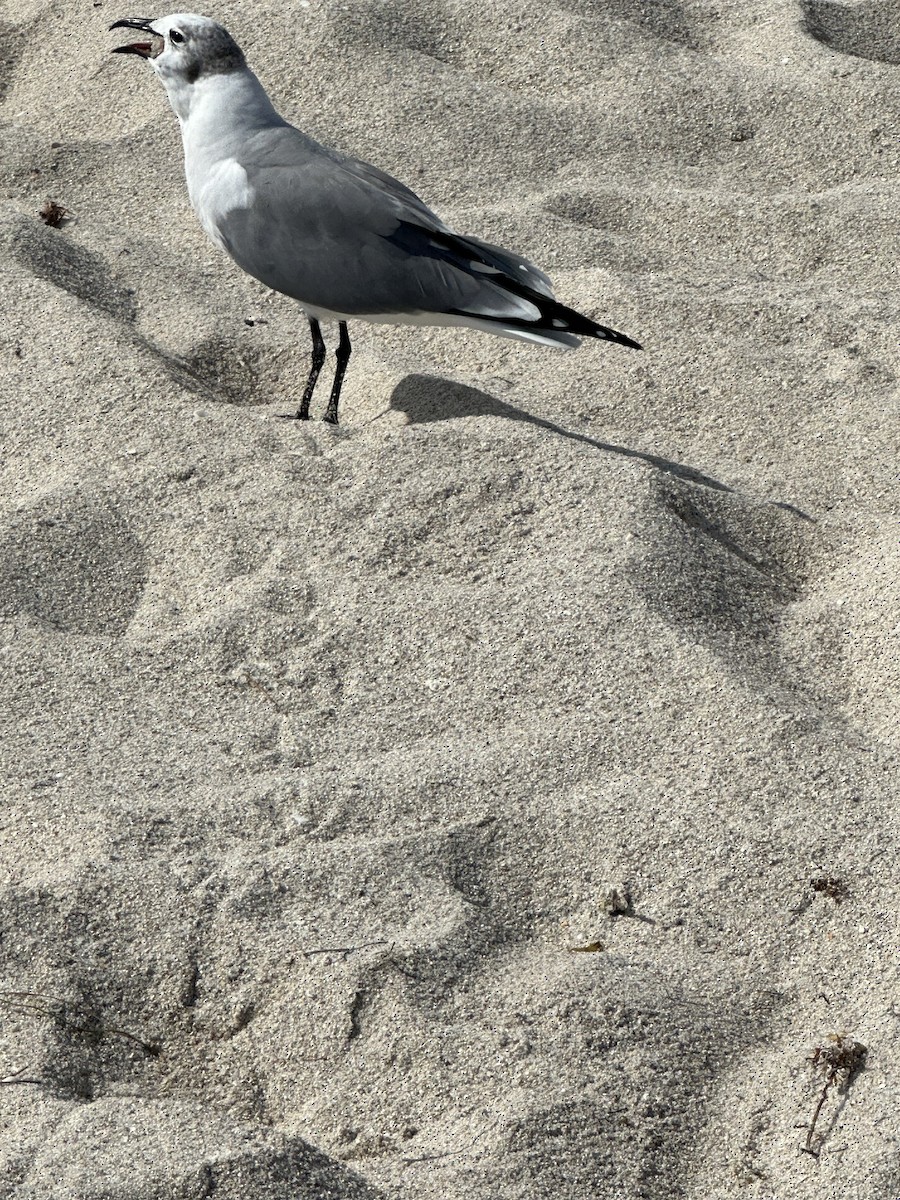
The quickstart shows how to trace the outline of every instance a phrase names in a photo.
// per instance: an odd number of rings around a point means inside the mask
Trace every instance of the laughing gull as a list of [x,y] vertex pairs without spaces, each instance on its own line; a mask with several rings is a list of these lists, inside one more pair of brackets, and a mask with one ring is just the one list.
[[205,231],[249,275],[298,301],[307,316],[312,337],[312,365],[296,417],[305,420],[326,352],[319,322],[338,321],[339,334],[334,381],[324,420],[337,424],[341,386],[351,350],[347,324],[350,319],[386,323],[465,326],[547,346],[578,347],[582,335],[641,349],[637,342],[555,301],[548,277],[524,258],[475,238],[455,235],[410,189],[375,167],[316,143],[279,116],[237,44],[220,24],[197,14],[177,14],[159,18],[123,18],[109,27],[137,29],[150,39],[115,48],[114,53],[132,53],[148,60],[162,82],[181,125],[189,199]]

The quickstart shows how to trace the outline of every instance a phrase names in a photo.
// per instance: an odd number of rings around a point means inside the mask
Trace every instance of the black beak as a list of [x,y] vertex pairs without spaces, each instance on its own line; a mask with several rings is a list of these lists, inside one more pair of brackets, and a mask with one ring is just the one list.
[[[110,30],[118,28],[132,28],[156,37],[160,37],[151,27],[153,18],[124,18],[115,22],[110,26]],[[112,53],[133,53],[145,58],[150,58],[152,50],[152,42],[141,42],[124,45],[113,49]]]

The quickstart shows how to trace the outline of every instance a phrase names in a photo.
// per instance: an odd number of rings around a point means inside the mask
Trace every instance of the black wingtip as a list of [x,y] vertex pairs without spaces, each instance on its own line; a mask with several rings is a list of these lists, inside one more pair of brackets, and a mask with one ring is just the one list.
[[531,323],[533,328],[549,333],[559,332],[573,335],[577,337],[591,337],[607,341],[637,350],[644,349],[641,344],[627,335],[609,327],[601,325],[578,311],[561,304],[554,299],[544,296],[521,284],[517,281],[504,278],[503,285],[509,290],[529,300],[538,307],[541,320]]
[[635,340],[620,332],[600,326],[596,335],[594,335],[624,346],[637,350],[644,350],[643,346]]
[[552,314],[557,320],[561,317],[567,322],[566,331],[582,337],[593,337],[637,350],[642,350],[643,346],[638,342],[627,335],[609,327],[601,325],[577,311],[554,304]]

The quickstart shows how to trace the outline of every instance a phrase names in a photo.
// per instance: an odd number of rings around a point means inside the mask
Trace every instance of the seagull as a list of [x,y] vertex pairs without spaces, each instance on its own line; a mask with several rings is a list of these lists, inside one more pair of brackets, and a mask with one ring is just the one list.
[[525,258],[476,238],[456,235],[409,188],[376,167],[321,145],[285,121],[277,112],[233,37],[218,23],[201,15],[180,13],[160,18],[130,17],[115,21],[109,29],[137,29],[146,39],[114,48],[113,52],[146,58],[161,81],[181,126],[187,186],[192,206],[206,234],[250,276],[297,301],[308,319],[312,340],[312,364],[296,417],[305,421],[327,352],[319,323],[338,321],[339,335],[333,384],[324,420],[337,425],[340,393],[351,350],[347,321],[469,327],[518,340],[556,347],[578,347],[581,337],[593,337],[640,350],[638,342],[555,301],[548,277]]

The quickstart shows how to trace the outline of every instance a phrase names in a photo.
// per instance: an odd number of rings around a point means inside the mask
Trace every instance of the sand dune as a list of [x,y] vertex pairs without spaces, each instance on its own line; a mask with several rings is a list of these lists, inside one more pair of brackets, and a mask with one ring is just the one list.
[[[0,1166],[0,1200],[152,1200],[407,1197],[411,1200],[890,1199],[900,1196],[898,1009],[898,422],[897,3],[518,2],[329,0],[206,10],[231,28],[283,113],[306,131],[402,177],[455,228],[526,253],[552,275],[559,299],[641,340],[643,355],[599,344],[565,355],[461,331],[356,325],[340,428],[288,422],[309,360],[303,315],[241,273],[207,241],[187,206],[176,121],[146,64],[109,56],[118,8],[18,0],[0,10],[0,226],[3,497],[0,538],[3,787],[0,950],[0,1081]],[[827,1077],[807,1060],[832,1034],[866,1047],[865,1060],[835,1077],[811,1137],[807,1128]],[[58,230],[37,218],[48,197],[70,211]]]

